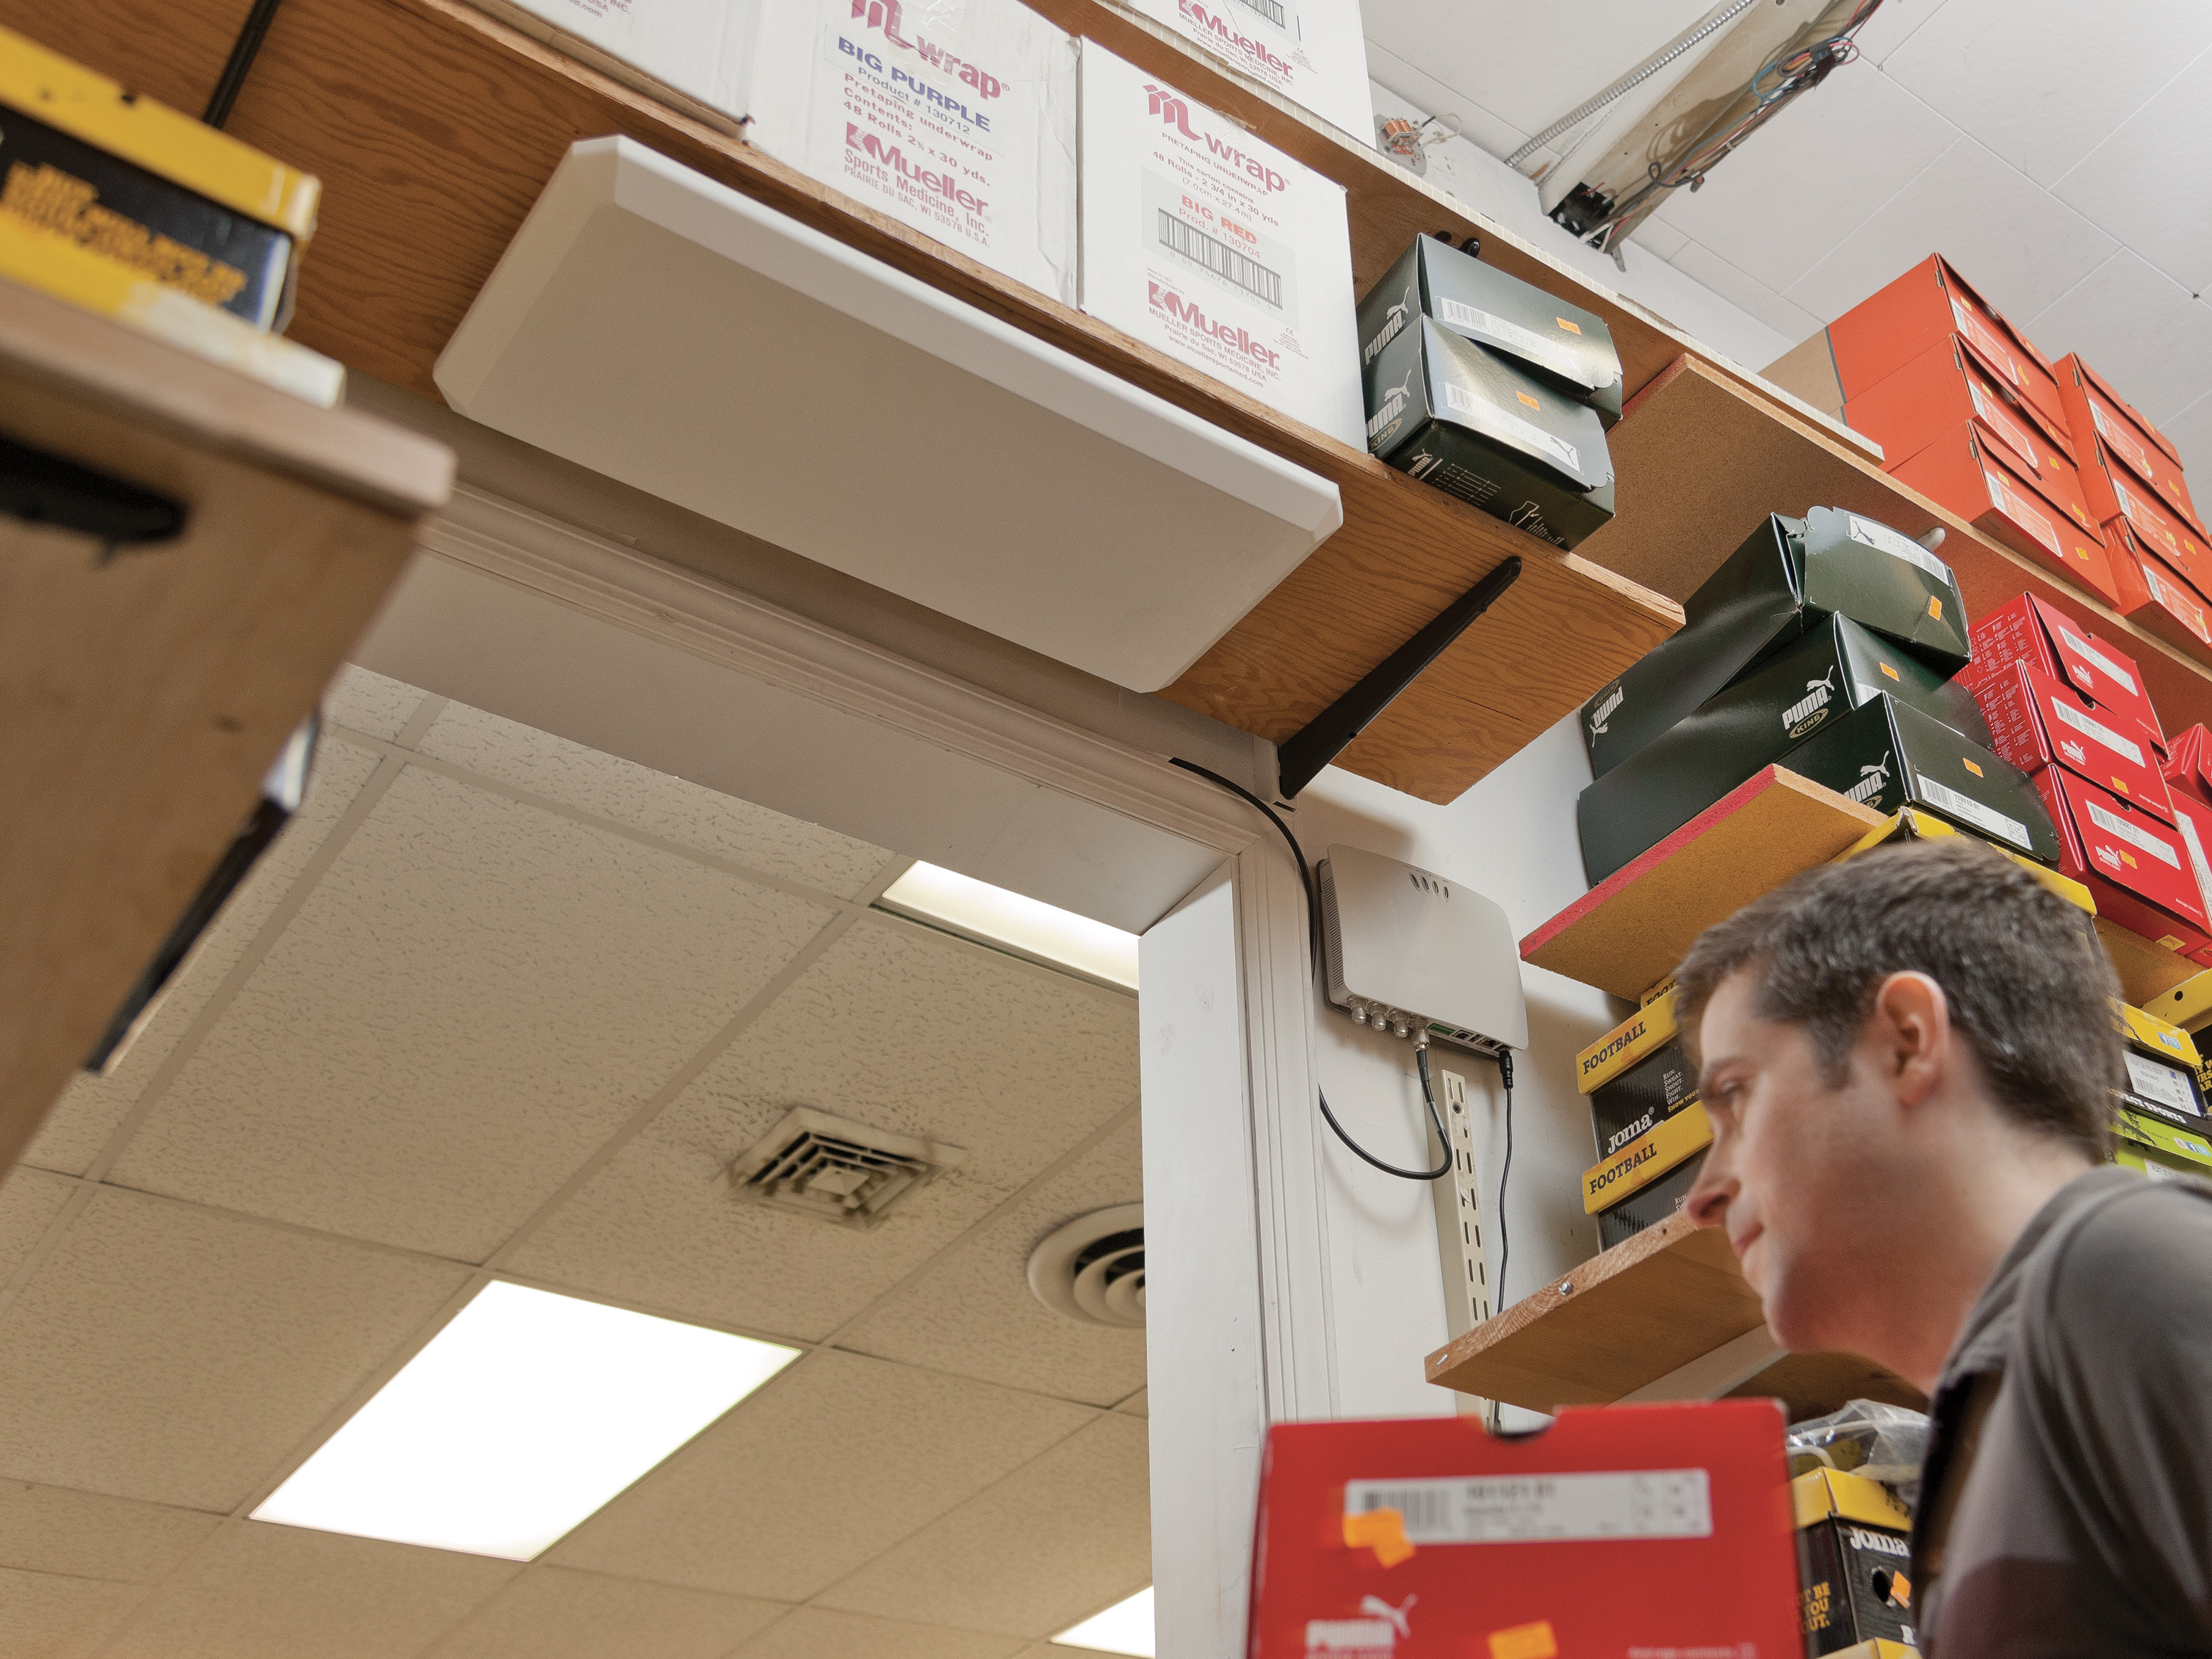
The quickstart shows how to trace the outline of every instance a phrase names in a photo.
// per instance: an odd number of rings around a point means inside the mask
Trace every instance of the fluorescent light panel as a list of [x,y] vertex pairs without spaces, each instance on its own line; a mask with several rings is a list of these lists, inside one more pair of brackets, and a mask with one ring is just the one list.
[[938,866],[918,862],[886,890],[880,901],[886,907],[934,921],[951,929],[1006,946],[1017,952],[1069,967],[1080,974],[1131,989],[1137,989],[1139,936]]
[[517,1560],[533,1559],[797,1357],[798,1350],[497,1280],[486,1287],[252,1515],[257,1520]]
[[1155,1659],[1153,1589],[1150,1587],[1050,1638],[1054,1644],[1128,1656],[1134,1659]]

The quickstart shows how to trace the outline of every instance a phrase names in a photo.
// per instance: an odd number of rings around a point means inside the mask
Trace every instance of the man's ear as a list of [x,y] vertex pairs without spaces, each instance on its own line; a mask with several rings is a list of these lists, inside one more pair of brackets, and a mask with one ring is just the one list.
[[1905,1105],[1917,1105],[1933,1091],[1953,1052],[1954,1036],[1945,991],[1931,976],[1916,970],[1889,975],[1877,991],[1869,1034],[1882,1072]]

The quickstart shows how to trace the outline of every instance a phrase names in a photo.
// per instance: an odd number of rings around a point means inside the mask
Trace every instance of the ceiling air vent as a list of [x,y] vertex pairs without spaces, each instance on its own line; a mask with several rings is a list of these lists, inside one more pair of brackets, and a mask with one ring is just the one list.
[[793,1211],[865,1231],[880,1224],[890,1209],[945,1171],[964,1162],[968,1152],[957,1146],[899,1135],[800,1107],[791,1111],[761,1140],[731,1165],[725,1177],[732,1193],[740,1200]]
[[1145,1269],[1142,1204],[1121,1205],[1090,1212],[1052,1232],[1033,1250],[1026,1269],[1031,1291],[1045,1305],[1070,1318],[1109,1327],[1140,1328],[1145,1324]]

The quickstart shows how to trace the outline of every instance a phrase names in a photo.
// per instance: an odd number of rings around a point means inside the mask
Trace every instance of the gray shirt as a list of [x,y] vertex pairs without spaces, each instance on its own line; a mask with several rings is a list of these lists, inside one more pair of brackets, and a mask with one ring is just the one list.
[[2079,1176],[2049,1200],[2005,1257],[1973,1308],[1938,1382],[1913,1547],[1916,1621],[1925,1651],[1939,1657],[2212,1654],[2212,1187],[2105,1168]]

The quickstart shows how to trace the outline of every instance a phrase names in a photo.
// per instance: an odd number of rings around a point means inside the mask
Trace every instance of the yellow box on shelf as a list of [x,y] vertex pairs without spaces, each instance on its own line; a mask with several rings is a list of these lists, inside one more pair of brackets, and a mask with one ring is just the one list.
[[1911,1514],[1889,1490],[1876,1481],[1840,1469],[1815,1468],[1795,1478],[1790,1483],[1795,1526],[1802,1529],[1831,1516],[1881,1528],[1910,1531]]
[[1594,1215],[1614,1205],[1671,1170],[1711,1144],[1713,1137],[1710,1120],[1702,1103],[1692,1103],[1584,1172],[1584,1212]]
[[2136,1006],[2120,1004],[2125,1036],[2151,1054],[2164,1055],[2186,1065],[2194,1072],[2203,1065],[2197,1048],[2189,1032]]
[[1578,1089],[1585,1095],[1591,1094],[1679,1035],[1672,987],[1578,1054],[1577,1063]]
[[[1950,837],[1966,834],[1950,823],[1912,807],[1905,807],[1869,832],[1833,861],[1842,862],[1897,841]],[[2008,849],[1996,848],[2051,890],[2093,917],[2097,913],[2094,900],[2087,886]]]
[[2198,974],[2162,994],[2145,1011],[2193,1035],[2212,1024],[2212,969]]

